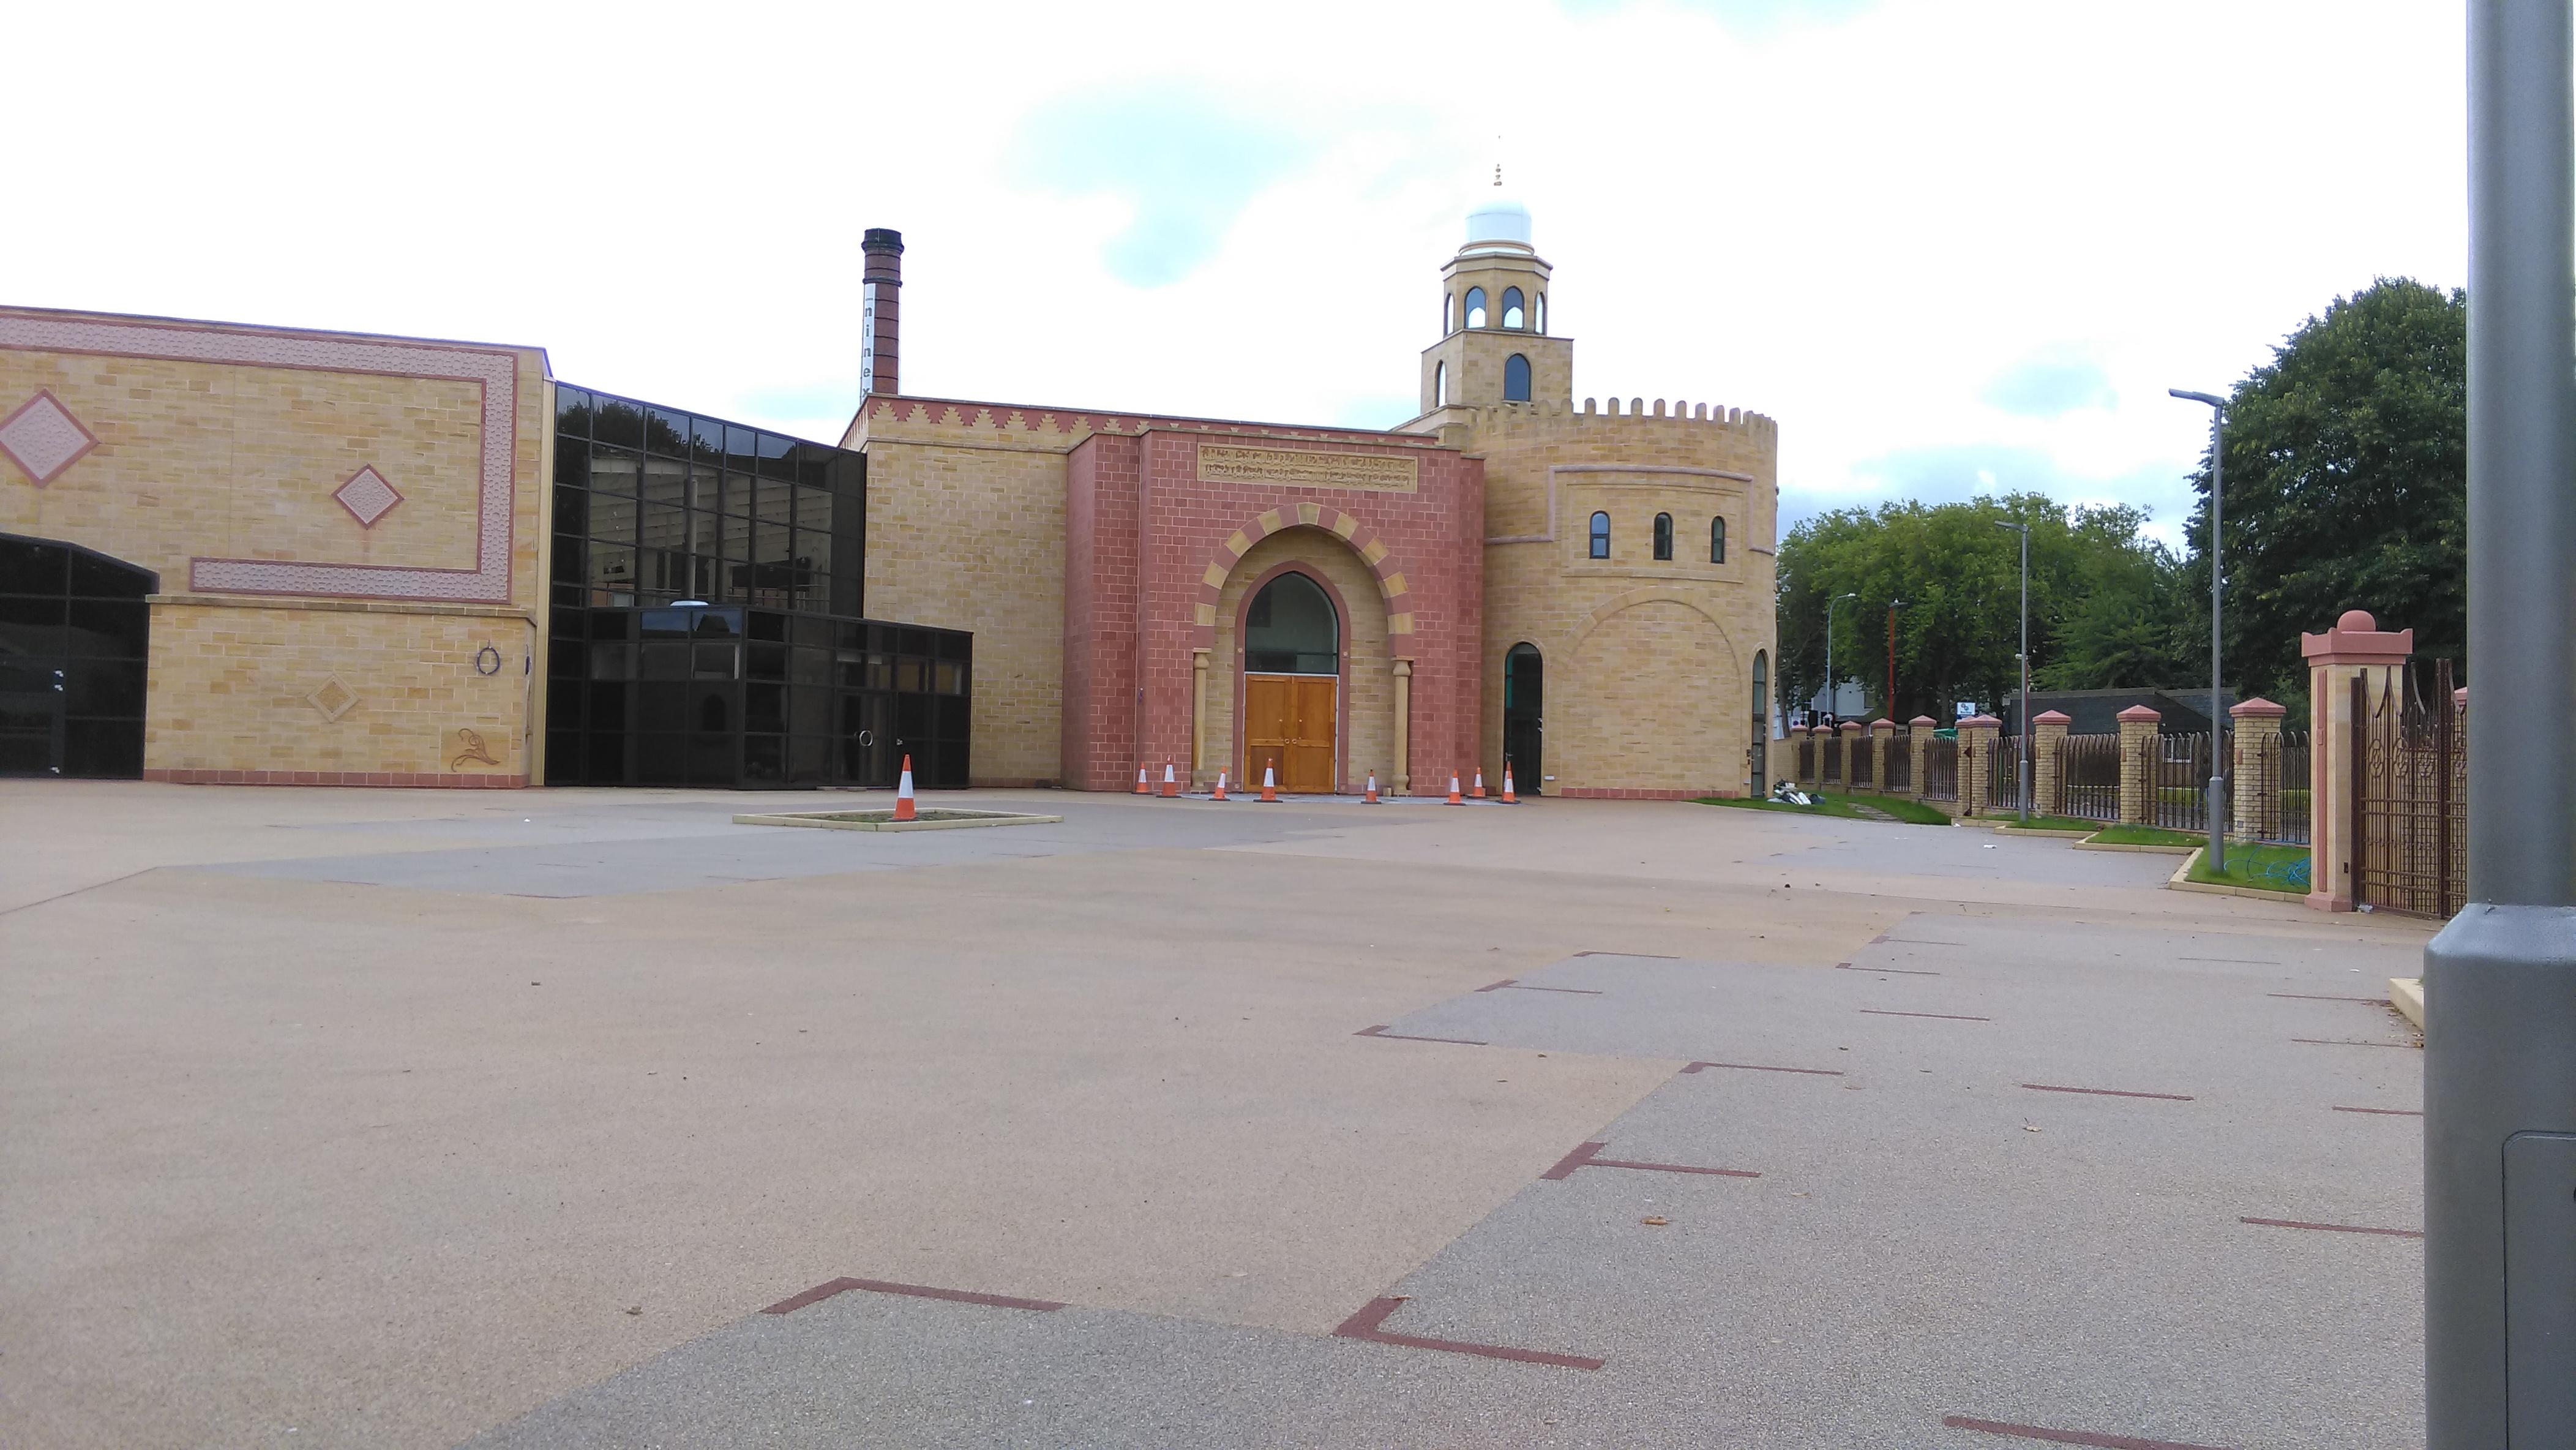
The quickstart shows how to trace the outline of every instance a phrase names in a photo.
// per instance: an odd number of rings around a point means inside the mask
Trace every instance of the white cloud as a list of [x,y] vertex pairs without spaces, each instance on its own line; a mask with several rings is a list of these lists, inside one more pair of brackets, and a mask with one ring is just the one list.
[[[1987,454],[1986,471],[2073,498],[2151,502],[2169,523],[2207,422],[2166,387],[2224,388],[2314,310],[2386,273],[2454,286],[2464,278],[2462,44],[2456,11],[2402,0],[2187,0],[2147,10],[2049,0],[1558,4],[1496,0],[1462,28],[1455,7],[1320,2],[1294,13],[1200,5],[447,7],[433,23],[389,7],[41,8],[12,19],[13,51],[116,59],[20,68],[13,112],[55,122],[12,153],[14,213],[0,243],[10,302],[544,343],[565,379],[830,437],[856,397],[857,234],[873,224],[906,232],[904,378],[919,392],[1299,421],[1395,421],[1411,411],[1417,353],[1437,331],[1437,272],[1499,154],[1557,270],[1550,324],[1577,339],[1577,393],[1718,400],[1782,420],[1784,487],[1829,506],[1974,476],[1888,463]],[[2077,346],[2109,401],[2057,411],[1993,402],[1996,379]],[[1213,112],[1262,146],[1175,136],[1159,169],[1093,149]],[[1051,150],[1028,139],[1058,117],[1091,118]],[[1191,168],[1224,183],[1190,204]]]

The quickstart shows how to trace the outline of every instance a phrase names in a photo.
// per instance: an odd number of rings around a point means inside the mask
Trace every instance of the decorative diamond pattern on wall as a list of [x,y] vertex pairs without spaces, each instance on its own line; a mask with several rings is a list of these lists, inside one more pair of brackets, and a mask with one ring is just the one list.
[[305,702],[313,706],[328,721],[335,721],[350,710],[359,700],[357,694],[334,673],[328,677],[313,691],[305,697]]
[[336,491],[334,496],[364,528],[369,528],[404,499],[371,465],[364,467]]
[[5,419],[0,419],[0,449],[41,488],[98,445],[98,441],[49,390],[41,390]]

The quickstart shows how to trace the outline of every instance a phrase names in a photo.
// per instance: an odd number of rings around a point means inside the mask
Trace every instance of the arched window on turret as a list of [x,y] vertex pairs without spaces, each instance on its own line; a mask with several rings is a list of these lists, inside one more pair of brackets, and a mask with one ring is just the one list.
[[1466,294],[1465,302],[1464,327],[1471,329],[1480,329],[1487,326],[1487,295],[1481,287],[1471,287]]
[[1504,400],[1525,402],[1531,400],[1532,392],[1531,368],[1527,358],[1520,354],[1513,354],[1505,361]]
[[1448,402],[1445,362],[1435,362],[1434,391],[1433,406],[1438,407],[1445,406]]
[[1590,520],[1589,558],[1607,560],[1610,556],[1610,521],[1607,512],[1594,512]]
[[1673,521],[1670,513],[1658,513],[1653,524],[1653,558],[1658,561],[1670,561],[1673,557]]
[[1543,335],[1547,330],[1547,315],[1546,297],[1543,292],[1536,295],[1534,311],[1533,330]]
[[1525,298],[1521,290],[1515,287],[1506,289],[1502,299],[1501,326],[1507,329],[1522,329],[1525,323]]
[[1456,300],[1455,295],[1444,293],[1442,309],[1441,331],[1444,336],[1456,330],[1454,321]]
[[1711,540],[1710,559],[1711,563],[1724,564],[1726,554],[1726,527],[1724,517],[1713,517],[1711,528]]

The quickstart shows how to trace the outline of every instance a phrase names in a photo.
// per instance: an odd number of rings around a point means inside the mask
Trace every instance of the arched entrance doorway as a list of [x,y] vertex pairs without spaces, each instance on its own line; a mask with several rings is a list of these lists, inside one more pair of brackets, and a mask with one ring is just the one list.
[[108,778],[139,778],[143,772],[145,687],[150,595],[157,590],[156,574],[77,545],[0,533],[0,775]]
[[1243,782],[1256,784],[1266,763],[1275,759],[1283,790],[1327,793],[1335,789],[1341,665],[1341,622],[1330,595],[1314,578],[1292,568],[1259,587],[1246,609],[1243,634]]
[[1543,710],[1544,701],[1543,656],[1533,644],[1517,643],[1507,652],[1504,666],[1503,725],[1503,754],[1515,773],[1515,783],[1533,795],[1540,793],[1545,780],[1543,760]]
[[1748,754],[1750,796],[1757,798],[1767,794],[1767,745],[1769,734],[1767,651],[1757,651],[1753,663],[1751,694],[1751,713]]

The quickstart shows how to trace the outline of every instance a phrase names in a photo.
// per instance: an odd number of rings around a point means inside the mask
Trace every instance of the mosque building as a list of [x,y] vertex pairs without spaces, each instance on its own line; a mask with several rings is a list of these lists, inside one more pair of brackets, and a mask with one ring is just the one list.
[[1266,767],[1292,792],[1444,794],[1452,772],[1498,787],[1507,758],[1524,795],[1674,798],[1761,790],[1773,614],[1777,425],[1711,404],[1575,401],[1571,340],[1548,330],[1549,278],[1524,208],[1500,202],[1477,210],[1441,276],[1441,334],[1420,356],[1420,413],[1389,431],[1285,425],[918,396],[900,390],[900,235],[871,229],[863,241],[862,399],[836,446],[558,382],[540,349],[0,307],[0,772],[220,783],[797,787],[888,784],[907,755],[924,783],[1132,789],[1137,773],[1256,783]]

